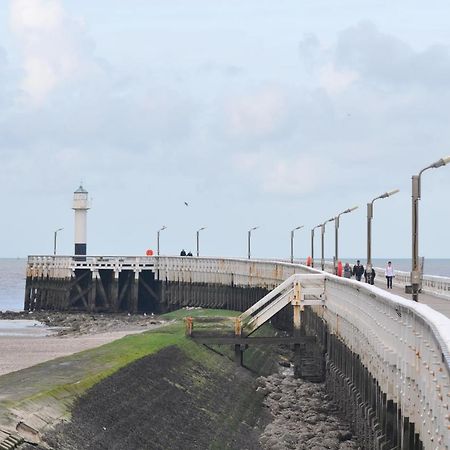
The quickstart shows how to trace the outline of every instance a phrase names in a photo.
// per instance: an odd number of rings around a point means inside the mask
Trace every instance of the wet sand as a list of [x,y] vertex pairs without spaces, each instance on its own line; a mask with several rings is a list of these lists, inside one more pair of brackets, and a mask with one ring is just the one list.
[[[23,314],[0,316],[0,340],[0,376],[60,357],[76,353],[103,345],[130,334],[140,333],[160,326],[163,322],[151,317],[119,315],[102,315],[46,313],[45,318],[38,316],[32,318],[37,320],[26,320]],[[49,327],[37,321],[43,321],[55,327]]]

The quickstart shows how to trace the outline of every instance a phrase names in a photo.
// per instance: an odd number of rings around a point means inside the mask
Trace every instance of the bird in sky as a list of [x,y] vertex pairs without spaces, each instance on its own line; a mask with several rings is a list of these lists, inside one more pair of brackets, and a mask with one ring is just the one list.
[[186,202],[184,202],[185,206],[189,206],[188,202],[184,201]]

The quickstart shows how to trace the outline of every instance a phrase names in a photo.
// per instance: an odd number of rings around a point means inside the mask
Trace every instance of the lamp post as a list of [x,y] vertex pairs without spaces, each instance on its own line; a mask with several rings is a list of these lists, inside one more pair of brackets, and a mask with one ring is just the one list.
[[165,225],[157,231],[157,254],[159,257],[160,253],[160,232],[166,229],[167,228]]
[[58,232],[63,230],[65,228],[60,228],[54,231],[54,247],[53,252],[54,256],[56,256],[57,250],[57,236]]
[[252,231],[253,231],[259,228],[259,226],[254,226],[256,227],[252,227],[249,231],[248,229],[248,259],[251,259],[251,235]]
[[396,189],[385,193],[375,198],[369,203],[367,203],[367,262],[366,267],[367,279],[367,283],[372,284],[372,268],[371,247],[371,237],[372,233],[371,228],[371,224],[373,216],[373,205],[375,201],[379,199],[383,199],[391,196],[399,192],[399,189]]
[[317,225],[311,229],[311,267],[314,267],[314,230],[320,227],[321,227],[321,225]]
[[334,218],[335,226],[335,250],[334,267],[334,271],[336,275],[337,273],[338,253],[338,234],[340,218],[341,215],[349,213],[357,209],[359,207],[357,206],[350,208],[340,213]]
[[199,239],[200,231],[201,231],[207,228],[206,227],[202,227],[196,231],[196,255],[198,258],[199,254]]
[[412,176],[412,269],[411,273],[412,297],[414,301],[418,301],[418,297],[420,285],[421,273],[419,265],[418,233],[418,211],[419,201],[421,197],[421,176],[424,171],[433,168],[438,168],[447,164],[450,163],[450,156],[447,156],[426,167],[420,171],[418,175]]
[[325,268],[324,251],[324,243],[325,227],[326,223],[333,221],[334,221],[335,218],[334,217],[330,219],[329,219],[319,226],[321,226],[321,269],[323,272]]
[[303,225],[297,227],[292,230],[291,231],[291,241],[290,239],[291,247],[291,255],[290,262],[293,263],[294,257],[294,235],[295,231],[300,229],[303,228]]

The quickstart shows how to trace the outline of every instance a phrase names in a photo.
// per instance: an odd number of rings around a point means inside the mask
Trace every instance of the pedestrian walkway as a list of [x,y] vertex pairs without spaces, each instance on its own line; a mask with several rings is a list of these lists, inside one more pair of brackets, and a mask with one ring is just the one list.
[[[427,305],[439,312],[450,318],[450,299],[441,298],[430,294],[424,294],[420,293],[419,296],[419,303]],[[393,289],[387,289],[385,279],[381,280],[376,280],[375,283],[376,286],[386,291],[402,297],[406,299],[411,300],[412,298],[411,294],[406,294],[404,288],[404,287],[393,286]]]

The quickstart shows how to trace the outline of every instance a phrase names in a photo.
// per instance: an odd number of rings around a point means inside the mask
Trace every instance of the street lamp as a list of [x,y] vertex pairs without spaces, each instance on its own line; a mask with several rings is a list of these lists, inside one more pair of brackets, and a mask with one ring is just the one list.
[[58,232],[63,230],[65,228],[60,228],[54,231],[54,249],[53,253],[55,257],[56,256],[57,250],[57,236]]
[[256,227],[252,227],[249,231],[248,229],[248,259],[251,259],[251,232],[259,228],[259,226],[254,226]]
[[321,226],[321,269],[323,272],[325,268],[324,251],[324,243],[325,227],[326,223],[336,220],[335,219],[334,217],[329,219],[319,226]]
[[291,247],[291,256],[290,260],[292,264],[293,263],[294,257],[294,233],[295,231],[300,229],[304,227],[303,225],[297,227],[292,230],[291,231],[291,241],[290,239]]
[[385,193],[375,198],[369,203],[367,203],[367,260],[366,269],[367,279],[367,283],[372,284],[372,269],[371,248],[371,224],[373,216],[373,205],[375,201],[379,199],[383,199],[391,196],[399,192],[399,189],[396,189]]
[[314,265],[314,230],[320,227],[321,227],[321,225],[317,225],[311,229],[311,266],[313,269]]
[[450,156],[447,156],[426,167],[420,171],[418,175],[412,176],[412,269],[411,273],[412,297],[414,301],[418,301],[418,298],[421,275],[419,265],[418,234],[418,206],[421,195],[421,176],[423,172],[431,168],[438,168],[447,164],[450,163]]
[[166,229],[167,228],[165,225],[157,231],[157,254],[159,257],[160,253],[160,232]]
[[196,231],[196,255],[198,258],[199,254],[199,237],[200,231],[201,231],[207,228],[206,227],[202,227]]
[[357,209],[359,207],[357,206],[350,208],[340,213],[334,218],[335,226],[335,250],[334,267],[334,271],[336,275],[337,273],[338,253],[338,234],[340,218],[341,215],[349,213]]

